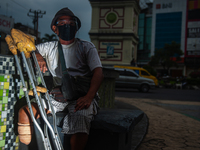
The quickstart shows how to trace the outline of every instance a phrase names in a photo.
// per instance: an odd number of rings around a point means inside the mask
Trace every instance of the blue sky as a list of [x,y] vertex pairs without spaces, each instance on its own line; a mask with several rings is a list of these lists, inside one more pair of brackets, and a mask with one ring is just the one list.
[[[39,27],[38,29],[40,33],[41,31],[41,37],[43,37],[45,33],[52,35],[53,33],[50,28],[51,21],[54,16],[56,12],[64,7],[67,7],[72,10],[77,17],[81,20],[82,25],[80,29],[77,34],[78,38],[90,41],[89,35],[88,34],[91,27],[91,15],[92,9],[89,0],[0,0],[0,15],[12,16],[13,19],[14,17],[15,23],[20,22],[25,25],[32,27],[34,26],[32,22],[32,18],[31,18],[26,14],[28,13],[30,9],[35,10],[47,11],[46,12],[46,14],[41,18],[39,18]],[[141,2],[146,1],[152,1],[150,0],[141,0]]]

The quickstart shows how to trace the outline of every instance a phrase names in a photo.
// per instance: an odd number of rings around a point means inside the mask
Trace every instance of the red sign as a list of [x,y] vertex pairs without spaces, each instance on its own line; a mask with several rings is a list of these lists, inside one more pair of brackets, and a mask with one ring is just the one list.
[[7,20],[3,19],[0,18],[0,26],[7,27],[11,28],[9,27],[11,27],[11,22]]
[[156,4],[156,9],[160,9],[161,8],[161,4]]
[[14,20],[15,19],[4,16],[1,16],[0,14],[0,31],[2,32],[9,33],[11,29],[12,27],[13,29],[14,24]]

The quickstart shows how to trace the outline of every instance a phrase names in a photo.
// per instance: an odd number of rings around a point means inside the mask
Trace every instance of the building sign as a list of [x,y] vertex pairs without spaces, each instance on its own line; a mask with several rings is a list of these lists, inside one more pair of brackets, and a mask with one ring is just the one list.
[[112,46],[107,46],[107,55],[113,55],[114,53],[114,47]]
[[172,3],[164,3],[166,4],[162,4],[162,7],[163,9],[168,8],[172,8]]
[[153,14],[158,13],[163,13],[178,12],[182,12],[186,13],[187,3],[187,1],[185,0],[154,0],[153,5]]
[[122,59],[122,54],[123,42],[121,41],[116,41],[106,40],[102,40],[100,41],[99,42],[99,54],[101,61],[121,61]]
[[0,15],[0,31],[6,33],[10,33],[11,28],[15,27],[14,26],[14,20],[15,19],[4,16]]
[[106,41],[100,41],[99,45],[99,49],[102,50],[107,50],[107,47],[110,46],[114,47],[115,50],[122,50],[122,42],[121,41],[119,42],[113,42],[115,41],[112,42],[108,41],[110,42]]
[[107,55],[107,53],[105,52],[99,52],[100,60],[103,61],[122,61],[122,52],[115,52],[114,55]]
[[165,3],[161,4],[156,4],[156,9],[161,9],[172,8],[172,3]]
[[195,21],[191,22],[188,22],[187,37],[187,55],[193,55],[195,56],[200,55],[200,21]]
[[191,38],[195,38],[200,37],[200,27],[195,27],[197,28],[188,28],[188,37]]

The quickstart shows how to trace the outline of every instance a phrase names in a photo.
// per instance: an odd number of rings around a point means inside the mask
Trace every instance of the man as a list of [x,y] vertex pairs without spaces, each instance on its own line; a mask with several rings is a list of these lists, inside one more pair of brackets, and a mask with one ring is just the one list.
[[[57,12],[53,19],[51,25],[51,29],[59,36],[59,42],[58,41],[49,42],[37,45],[38,53],[36,53],[37,60],[41,70],[43,72],[47,71],[47,65],[50,72],[53,77],[54,86],[58,86],[62,85],[63,69],[60,63],[61,55],[59,55],[58,48],[59,43],[61,44],[64,58],[64,62],[70,76],[76,77],[81,76],[86,77],[91,79],[90,87],[86,94],[82,96],[75,100],[60,103],[59,101],[52,100],[52,105],[54,106],[55,112],[61,111],[65,108],[62,106],[66,106],[69,112],[64,119],[63,127],[62,132],[66,134],[70,134],[71,136],[70,142],[71,146],[71,150],[83,150],[87,143],[91,120],[93,119],[93,116],[97,114],[97,109],[98,105],[95,99],[98,90],[103,79],[102,67],[97,51],[95,47],[92,43],[75,38],[75,35],[81,26],[81,23],[78,17],[75,16],[72,11],[67,8],[63,8]],[[28,108],[26,106],[19,110],[19,116],[18,121],[20,126],[27,125],[30,121],[28,120],[30,116],[27,113]],[[32,103],[33,112],[36,118],[41,117],[38,113],[38,108],[36,104]],[[47,110],[48,114],[51,110]]]

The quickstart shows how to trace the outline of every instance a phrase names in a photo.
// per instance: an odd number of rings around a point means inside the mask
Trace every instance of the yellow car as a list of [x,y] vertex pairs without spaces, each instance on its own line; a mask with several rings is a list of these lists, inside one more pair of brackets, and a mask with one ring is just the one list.
[[134,70],[139,76],[151,79],[154,81],[156,87],[157,85],[158,87],[158,81],[156,77],[152,75],[146,70],[144,68],[129,66],[121,66],[115,65],[114,68],[121,68]]

